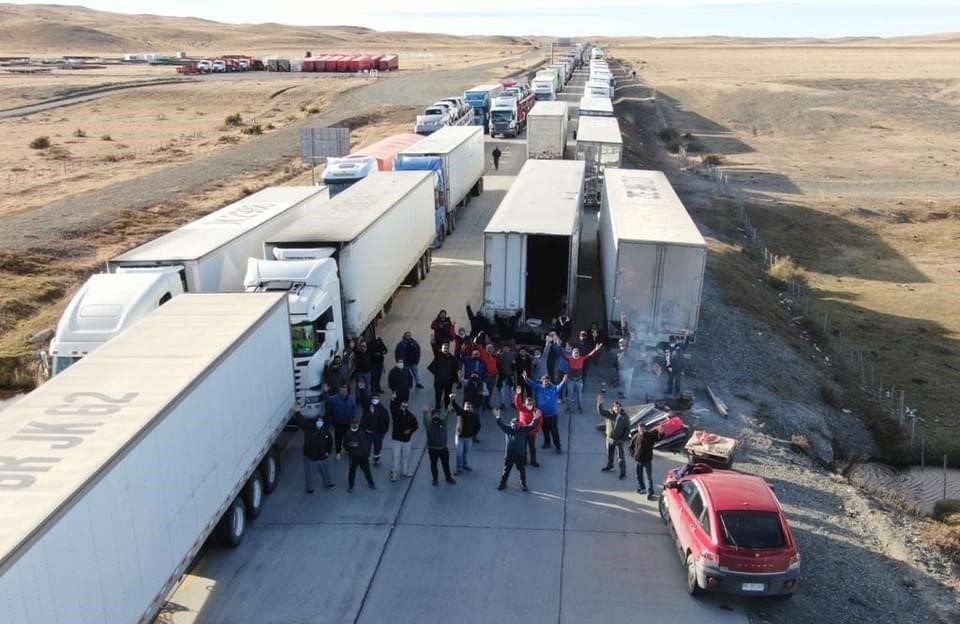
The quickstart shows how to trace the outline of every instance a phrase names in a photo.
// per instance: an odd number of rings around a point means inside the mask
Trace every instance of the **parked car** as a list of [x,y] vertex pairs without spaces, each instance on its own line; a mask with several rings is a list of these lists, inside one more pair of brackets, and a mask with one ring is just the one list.
[[769,484],[763,478],[729,470],[715,470],[704,464],[686,464],[667,473],[659,503],[660,514],[675,541],[681,559],[686,567],[688,591],[694,595],[706,590],[745,595],[789,597],[795,590],[800,573],[800,555],[781,506]]

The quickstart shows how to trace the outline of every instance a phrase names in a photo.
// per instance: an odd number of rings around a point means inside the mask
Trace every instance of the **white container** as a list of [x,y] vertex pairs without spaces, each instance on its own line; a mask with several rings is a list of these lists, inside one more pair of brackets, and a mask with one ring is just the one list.
[[664,174],[659,171],[608,169],[605,173],[599,227],[599,241],[606,313],[611,335],[619,333],[620,314],[626,314],[631,328],[641,340],[649,343],[663,340],[672,335],[694,335],[697,329],[707,250],[705,241]]
[[614,113],[611,98],[602,98],[592,97],[588,95],[584,95],[581,99],[579,105],[578,113],[580,117],[588,116],[613,117]]
[[545,322],[561,313],[569,314],[575,307],[580,232],[583,199],[584,163],[579,161],[547,160],[527,160],[484,231],[484,264],[483,309],[487,315],[508,316],[520,313],[522,319],[539,318]]
[[411,272],[426,255],[435,234],[433,173],[426,171],[393,171],[367,177],[314,210],[292,225],[268,239],[263,246],[264,258],[281,260],[314,259],[327,256],[336,259],[340,278],[345,338],[362,335],[381,312]]
[[576,158],[588,162],[588,169],[592,166],[597,168],[601,172],[608,167],[619,167],[621,163],[622,151],[622,139],[618,121],[616,117],[602,117],[581,115],[578,120]]
[[0,426],[0,558],[0,620],[14,624],[120,623],[152,621],[166,596],[259,465],[289,418],[293,395],[286,294],[190,294],[178,297],[87,357],[4,410]]
[[538,102],[528,114],[527,153],[528,159],[564,159],[568,129],[568,104],[563,101],[553,101],[551,102]]
[[443,174],[446,181],[446,191],[441,199],[450,220],[460,205],[464,203],[472,192],[477,195],[482,191],[482,177],[485,166],[484,128],[475,126],[452,127],[445,127],[412,146],[401,151],[397,156],[397,160],[412,157],[440,157],[443,164]]
[[129,271],[147,267],[179,267],[187,292],[239,292],[244,290],[244,280],[248,257],[260,257],[264,241],[328,199],[326,187],[292,187],[269,187],[110,260],[107,264],[109,272]]

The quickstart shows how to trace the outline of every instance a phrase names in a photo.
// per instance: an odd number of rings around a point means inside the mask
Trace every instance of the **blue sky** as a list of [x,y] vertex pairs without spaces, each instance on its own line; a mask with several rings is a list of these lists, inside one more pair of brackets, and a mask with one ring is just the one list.
[[363,0],[357,3],[340,0],[272,0],[268,2],[246,2],[239,0],[167,0],[141,3],[131,0],[87,0],[82,6],[109,11],[197,17],[236,23],[274,22],[297,25],[351,24],[385,30],[408,30],[457,34],[560,35],[576,36],[599,35],[700,36],[704,35],[837,37],[870,35],[889,36],[960,31],[960,0],[596,0],[595,4],[587,0],[479,0],[470,4],[454,0]]

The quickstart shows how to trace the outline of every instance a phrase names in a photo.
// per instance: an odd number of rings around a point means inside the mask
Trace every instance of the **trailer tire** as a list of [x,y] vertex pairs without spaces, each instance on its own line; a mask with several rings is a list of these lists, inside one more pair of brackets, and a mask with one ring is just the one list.
[[217,526],[216,531],[218,543],[222,546],[229,548],[234,548],[240,545],[244,536],[246,527],[246,511],[241,497],[237,497],[228,507]]
[[268,494],[272,493],[278,486],[279,481],[280,465],[275,450],[271,448],[260,463],[259,470],[261,477],[264,492]]
[[474,197],[478,197],[482,193],[483,189],[483,179],[481,176],[470,191],[470,195]]
[[425,265],[426,273],[430,273],[432,266],[432,250],[428,248],[425,254]]
[[247,515],[249,519],[254,519],[258,517],[263,509],[265,493],[263,481],[259,471],[254,471],[245,486],[242,492],[242,496]]

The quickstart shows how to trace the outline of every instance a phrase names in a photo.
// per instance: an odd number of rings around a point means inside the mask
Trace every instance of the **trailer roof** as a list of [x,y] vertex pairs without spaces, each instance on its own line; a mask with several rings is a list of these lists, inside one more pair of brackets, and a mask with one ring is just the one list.
[[622,241],[643,242],[669,242],[677,244],[704,247],[706,243],[683,204],[662,171],[615,169],[604,170],[604,190],[603,201],[609,206],[615,238]]
[[116,257],[113,261],[124,262],[188,261],[200,259],[228,244],[239,237],[304,201],[311,200],[320,202],[326,201],[327,195],[326,187],[310,186],[292,186],[288,187],[269,187],[205,216],[182,227]]
[[479,126],[445,126],[414,145],[402,150],[399,154],[416,156],[421,155],[444,154],[452,151],[478,134],[483,135],[483,128]]
[[185,294],[177,297],[3,411],[0,421],[0,455],[17,458],[37,458],[34,464],[42,467],[35,472],[6,473],[32,476],[34,481],[16,489],[0,488],[0,574],[30,539],[38,535],[97,479],[102,470],[121,457],[127,448],[152,429],[152,424],[183,398],[190,387],[278,306],[286,306],[286,293],[238,293],[230,294]]
[[536,103],[528,114],[528,116],[551,116],[566,115],[567,113],[568,105],[566,101],[561,101],[555,100],[553,101],[540,101]]
[[502,88],[502,85],[498,83],[493,83],[487,84],[478,85],[466,90],[465,93],[470,92],[479,92],[495,90],[498,88]]
[[[266,244],[299,243],[345,243],[357,238],[372,225],[389,209],[424,183],[433,186],[433,171],[390,171],[370,175],[316,208],[311,210],[297,221],[268,239]],[[396,236],[403,236],[403,232],[397,232]]]
[[594,116],[588,116],[584,115],[579,117],[577,134],[577,143],[591,142],[615,144],[622,144],[622,139],[618,120],[616,117]]
[[582,212],[582,194],[585,175],[585,165],[584,161],[562,160],[527,160],[485,229],[486,233],[527,233],[569,236],[578,231]]
[[612,102],[610,98],[593,97],[589,96],[583,96],[580,101],[579,106],[579,110],[590,110],[606,112],[612,115],[613,113],[613,109]]

